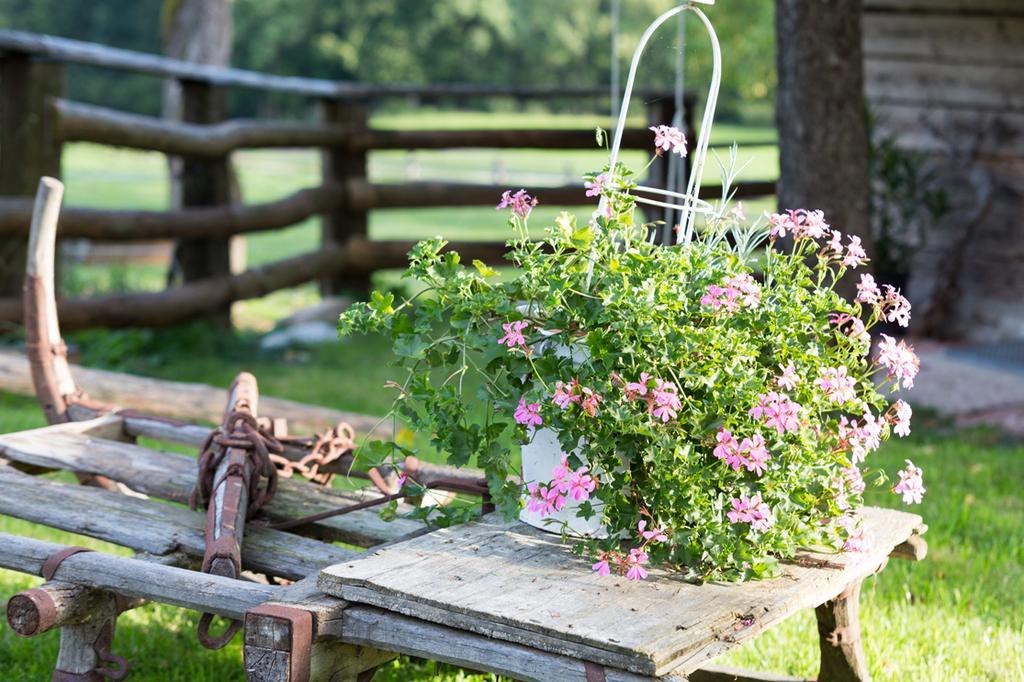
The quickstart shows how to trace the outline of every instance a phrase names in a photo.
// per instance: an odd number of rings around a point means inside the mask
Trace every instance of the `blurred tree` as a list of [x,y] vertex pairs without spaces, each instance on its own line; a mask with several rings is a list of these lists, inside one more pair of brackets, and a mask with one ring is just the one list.
[[[861,21],[862,0],[776,0],[779,89],[776,104],[780,160],[780,177],[777,196],[780,209],[823,209],[829,222],[845,234],[860,237],[870,257],[875,257],[870,226],[869,143],[864,97]],[[845,294],[853,292],[855,278],[852,273],[842,283]]]
[[[609,83],[612,0],[282,0],[234,0],[234,40],[232,62],[238,67],[281,74],[378,82],[459,82],[601,86]],[[85,3],[62,0],[0,0],[0,26],[54,34],[149,52],[160,52],[161,0],[91,0]],[[756,109],[768,113],[774,89],[773,3],[762,0],[732,0],[706,9],[723,43],[724,72],[720,117],[727,118]],[[161,110],[159,90],[153,79],[117,77],[90,69],[69,80],[72,97],[155,114]],[[672,87],[677,48],[675,29],[666,25],[651,44],[640,75],[640,85]],[[623,2],[619,46],[623,60],[627,61],[642,31],[658,14],[673,6],[677,0],[631,0]],[[710,53],[703,28],[690,16],[687,31],[687,84],[700,92],[710,76]],[[232,94],[232,111],[252,115],[258,107],[301,109],[301,101],[240,91]]]

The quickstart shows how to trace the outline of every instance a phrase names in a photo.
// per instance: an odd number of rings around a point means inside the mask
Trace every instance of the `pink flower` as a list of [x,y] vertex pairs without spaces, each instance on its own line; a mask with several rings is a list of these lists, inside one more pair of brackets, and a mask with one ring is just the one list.
[[900,292],[900,290],[888,285],[884,285],[885,292],[885,296],[881,303],[882,307],[882,315],[885,320],[889,322],[896,322],[902,327],[908,327],[911,315],[911,303]]
[[862,424],[855,419],[849,420],[844,416],[840,417],[838,426],[839,444],[839,449],[850,451],[852,460],[855,464],[863,461],[869,453],[880,447],[883,422],[867,412],[862,417]]
[[858,517],[854,515],[844,515],[838,520],[837,525],[844,530],[847,536],[843,548],[844,551],[858,552],[864,552],[870,549],[871,544],[867,537],[865,529],[860,526],[860,521]]
[[674,383],[656,379],[656,388],[652,390],[652,400],[650,410],[652,415],[664,422],[674,419],[681,408],[681,403],[677,394],[678,388]]
[[659,154],[663,151],[670,151],[684,157],[687,155],[687,142],[685,134],[677,128],[665,125],[649,126],[649,130],[653,131],[655,135],[655,147]]
[[822,391],[826,398],[839,405],[856,400],[856,379],[848,375],[848,370],[844,365],[837,368],[822,368],[821,377],[814,382]]
[[646,530],[647,523],[646,519],[641,519],[638,524],[638,532],[645,541],[654,542],[665,542],[669,539],[661,526],[654,527],[650,530]]
[[899,480],[893,488],[893,492],[902,496],[904,504],[920,503],[926,490],[923,485],[923,471],[917,467],[908,459],[906,468],[898,472]]
[[635,581],[642,580],[648,576],[648,571],[642,567],[648,562],[648,555],[641,548],[632,548],[628,560],[629,567],[626,574],[627,579]]
[[832,313],[829,317],[830,323],[835,325],[848,337],[860,343],[864,354],[866,354],[870,351],[871,337],[867,331],[864,323],[860,318],[852,316],[846,313]]
[[888,377],[895,379],[897,384],[902,383],[903,388],[909,389],[913,387],[915,378],[920,370],[920,362],[912,347],[908,345],[902,339],[897,343],[894,338],[882,333],[882,340],[879,344],[879,351],[877,360],[880,365],[886,368]]
[[809,211],[805,209],[789,210],[781,214],[768,214],[768,223],[770,227],[770,237],[775,238],[785,237],[790,231],[796,240],[807,238],[819,239],[825,236],[830,227],[824,218],[824,213],[820,210]]
[[757,419],[762,419],[770,427],[774,427],[781,434],[787,431],[795,431],[799,429],[799,413],[803,410],[800,405],[792,401],[786,395],[772,391],[765,394],[758,394],[758,404],[749,410],[749,415]]
[[522,320],[509,323],[502,324],[502,326],[506,334],[498,340],[499,344],[507,345],[510,348],[519,348],[526,349],[526,341],[523,332],[529,326],[529,322]]
[[501,210],[507,208],[511,208],[513,214],[517,215],[523,219],[527,219],[532,210],[532,208],[538,204],[538,200],[527,193],[525,189],[521,189],[513,194],[510,190],[503,193],[499,203],[496,207],[496,210]]
[[748,438],[744,438],[739,448],[744,465],[748,471],[754,472],[760,477],[764,472],[766,464],[770,458],[770,454],[766,447],[764,438],[758,433]]
[[572,471],[568,463],[567,456],[563,454],[559,464],[554,467],[552,471],[552,487],[556,487],[565,493],[568,489],[567,479],[571,476]]
[[587,467],[581,467],[577,471],[573,472],[568,482],[568,494],[570,498],[577,502],[582,502],[588,500],[592,492],[596,489],[597,485],[594,477],[587,473]]
[[561,511],[564,507],[566,503],[566,498],[559,487],[554,486],[549,488],[546,488],[545,499],[550,509],[557,511]]
[[592,417],[596,415],[598,405],[604,399],[600,395],[589,388],[584,387],[582,390],[582,399],[580,403],[580,406],[582,410]]
[[718,444],[713,451],[714,456],[733,468],[734,471],[739,471],[743,464],[743,460],[740,455],[739,447],[739,443],[728,429],[720,428],[716,436]]
[[733,509],[726,514],[731,523],[749,523],[755,530],[766,531],[772,523],[771,512],[767,505],[763,502],[759,492],[748,499],[744,494],[738,498],[734,498],[731,502]]
[[561,381],[556,381],[556,390],[552,397],[552,402],[563,410],[567,408],[575,399],[571,391],[573,386],[565,384]]
[[857,295],[856,300],[862,303],[869,304],[876,304],[881,298],[881,292],[872,275],[868,273],[864,273],[860,275],[860,280],[857,286]]
[[841,260],[844,250],[841,242],[843,234],[838,230],[830,230],[830,238],[825,248],[825,252],[828,257]]
[[830,227],[824,218],[824,214],[822,210],[814,210],[812,211],[802,210],[797,212],[802,214],[802,235],[809,238],[818,239],[822,238],[829,231]]
[[731,313],[736,311],[743,307],[753,308],[759,304],[761,299],[761,288],[749,273],[743,273],[724,278],[720,285],[713,284],[708,286],[706,293],[700,300],[701,305],[710,307],[715,311],[722,308]]
[[593,181],[587,181],[583,184],[587,190],[585,195],[588,197],[596,197],[600,195],[604,188],[609,178],[609,173],[601,173],[595,177]]
[[530,483],[527,487],[529,495],[526,502],[526,507],[528,511],[539,514],[542,518],[554,512],[555,508],[553,501],[552,491],[546,486],[539,485],[535,483]]
[[593,564],[591,568],[600,576],[604,577],[610,575],[610,567],[606,558],[603,556],[598,561]]
[[717,285],[713,284],[707,287],[707,293],[699,299],[702,306],[710,306],[715,310],[717,310],[724,305],[724,304],[720,297],[725,293],[725,290]]
[[521,398],[517,407],[514,413],[514,419],[518,424],[530,426],[538,426],[542,424],[542,419],[539,414],[540,407],[539,403],[534,403],[526,404],[525,398]]
[[868,260],[866,252],[862,245],[860,237],[852,235],[848,237],[849,241],[844,258],[842,262],[845,267],[854,268],[866,264]]
[[902,438],[911,434],[910,423],[913,412],[911,406],[903,400],[897,400],[894,404],[894,432]]
[[866,487],[861,470],[856,466],[850,466],[842,469],[843,480],[848,491],[855,494],[859,494],[863,493]]
[[641,372],[640,377],[638,382],[630,382],[625,385],[625,390],[627,398],[631,400],[638,396],[647,396],[648,387],[647,384],[651,378],[649,374],[645,372]]
[[796,372],[796,369],[792,362],[784,367],[781,364],[778,366],[782,373],[776,377],[776,383],[782,388],[790,390],[794,389],[799,384],[800,379]]

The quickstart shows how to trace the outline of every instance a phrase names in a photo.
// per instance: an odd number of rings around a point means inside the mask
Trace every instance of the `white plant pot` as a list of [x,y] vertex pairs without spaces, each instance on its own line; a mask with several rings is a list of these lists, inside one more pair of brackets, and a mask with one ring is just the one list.
[[[587,520],[576,515],[583,502],[576,502],[567,497],[564,507],[542,517],[540,513],[523,508],[519,517],[522,522],[548,532],[560,534],[564,531],[573,537],[607,537],[607,531],[601,522],[604,503],[596,498],[589,499],[595,513]],[[521,448],[522,469],[525,482],[545,485],[551,480],[553,470],[561,463],[563,452],[556,430],[548,428],[542,428],[535,431],[531,440]],[[560,357],[571,357],[574,365],[578,366],[587,360],[589,355],[584,347],[578,346],[571,351],[567,346],[559,344],[548,347],[543,342],[533,349],[538,353],[553,352]],[[572,453],[586,461],[579,453],[586,443],[581,441]],[[528,494],[524,492],[524,501]]]

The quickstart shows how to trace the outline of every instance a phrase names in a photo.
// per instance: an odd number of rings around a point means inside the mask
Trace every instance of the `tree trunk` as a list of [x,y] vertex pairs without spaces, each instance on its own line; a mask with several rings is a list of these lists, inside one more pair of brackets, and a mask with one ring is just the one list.
[[[167,57],[214,66],[229,66],[233,39],[232,0],[164,0],[162,35],[163,51]],[[163,117],[178,121],[184,120],[183,85],[178,79],[167,79],[163,89]],[[171,203],[172,208],[183,208],[185,199],[183,186],[184,162],[180,157],[169,156]],[[245,237],[235,237],[230,242],[231,272],[239,272],[245,269]],[[237,199],[237,183],[233,172],[228,171],[232,194]],[[177,244],[173,263],[179,262],[181,244]],[[173,271],[168,280],[175,280],[180,273]]]
[[[861,16],[863,0],[776,0],[776,31],[778,84],[776,104],[780,160],[779,209],[823,209],[829,223],[846,234],[860,236],[870,257],[873,252],[870,228],[868,156],[869,145],[864,100]],[[846,281],[844,287],[852,289],[852,281]]]

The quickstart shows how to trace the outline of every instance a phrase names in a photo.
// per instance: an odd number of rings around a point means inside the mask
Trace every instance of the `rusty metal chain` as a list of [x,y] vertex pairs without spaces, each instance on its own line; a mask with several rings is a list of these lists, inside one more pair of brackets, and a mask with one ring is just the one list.
[[[283,445],[267,430],[260,425],[258,421],[250,412],[235,410],[225,422],[230,428],[218,427],[211,432],[201,448],[198,464],[199,471],[195,487],[190,498],[190,507],[194,509],[207,504],[211,494],[221,481],[213,479],[218,466],[230,448],[245,450],[252,464],[252,475],[248,483],[248,498],[247,519],[251,517],[273,498],[277,488],[278,472],[271,458],[283,453]],[[244,475],[244,471],[229,468],[225,475]]]
[[307,479],[324,486],[329,485],[333,479],[335,472],[322,470],[327,466],[347,454],[353,452],[356,446],[354,429],[346,422],[339,422],[334,428],[318,434],[313,438],[292,438],[282,437],[282,441],[293,443],[308,449],[309,453],[298,460],[292,460],[280,454],[272,454],[271,459],[281,476],[288,478],[297,473]]

